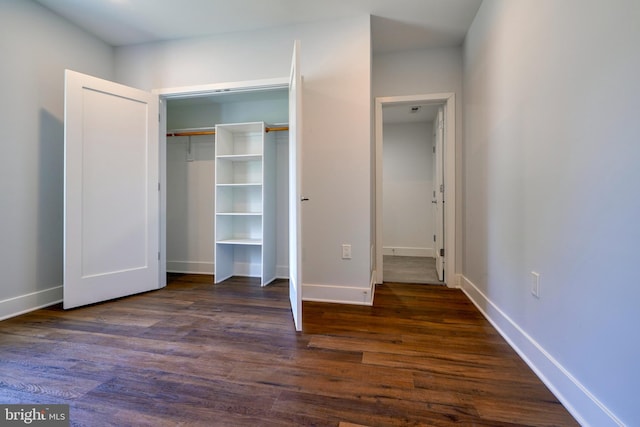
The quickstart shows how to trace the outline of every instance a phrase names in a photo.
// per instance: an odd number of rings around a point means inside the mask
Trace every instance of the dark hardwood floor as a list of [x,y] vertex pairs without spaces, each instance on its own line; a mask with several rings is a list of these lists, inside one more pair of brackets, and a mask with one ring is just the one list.
[[386,284],[377,287],[374,307],[305,302],[304,307],[304,333],[295,333],[288,305],[288,283],[282,280],[262,289],[254,279],[235,278],[214,287],[210,276],[172,275],[165,289],[69,311],[54,306],[0,322],[0,403],[69,403],[71,425],[94,426],[308,426],[570,426],[578,424],[460,291],[438,286]]

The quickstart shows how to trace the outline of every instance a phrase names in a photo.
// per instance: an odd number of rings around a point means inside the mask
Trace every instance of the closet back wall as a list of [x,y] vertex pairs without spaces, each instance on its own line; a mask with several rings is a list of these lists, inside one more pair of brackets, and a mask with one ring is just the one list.
[[[168,137],[167,143],[167,270],[171,272],[183,272],[209,274],[214,274],[214,223],[215,201],[214,195],[215,157],[215,136],[191,136],[191,155],[188,160],[189,137]],[[270,91],[255,94],[231,95],[218,95],[211,97],[167,101],[167,126],[168,130],[200,127],[211,127],[217,124],[263,121],[270,124],[286,123],[288,119],[288,91]],[[276,172],[277,238],[277,277],[288,277],[288,132],[276,132],[277,168]]]
[[433,257],[433,247],[434,221],[432,209],[433,171],[433,122],[421,122],[419,123],[384,123],[383,135],[383,253],[387,255]]
[[114,79],[114,51],[110,46],[34,2],[19,0],[2,0],[0,4],[0,26],[3,32],[0,42],[2,61],[0,68],[3,95],[0,99],[0,118],[2,154],[0,160],[0,260],[2,279],[0,290],[0,319],[60,301],[62,297],[63,269],[63,228],[64,114],[64,69],[66,68],[108,79]]

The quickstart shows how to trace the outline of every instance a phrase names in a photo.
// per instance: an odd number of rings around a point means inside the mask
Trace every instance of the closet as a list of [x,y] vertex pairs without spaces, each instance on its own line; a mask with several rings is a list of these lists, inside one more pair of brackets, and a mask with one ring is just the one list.
[[288,278],[288,92],[285,88],[228,94],[222,93],[199,98],[167,100],[167,243],[167,272],[214,274],[216,284],[232,276],[258,277],[262,287],[277,278]]

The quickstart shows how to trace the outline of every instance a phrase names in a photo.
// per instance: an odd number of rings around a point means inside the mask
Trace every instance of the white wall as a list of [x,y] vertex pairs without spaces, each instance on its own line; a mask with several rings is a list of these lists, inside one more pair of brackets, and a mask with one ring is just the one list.
[[167,196],[166,201],[167,223],[166,248],[167,271],[172,272],[201,273],[214,274],[214,195],[215,155],[214,136],[191,136],[191,161],[187,161],[188,137],[175,137],[167,138]]
[[462,50],[458,47],[451,48],[438,48],[382,53],[374,54],[373,59],[373,92],[375,97],[386,96],[395,96],[449,92],[462,93]]
[[383,243],[384,253],[405,256],[433,256],[433,247],[434,221],[432,204],[433,178],[433,122],[422,122],[418,123],[384,123],[383,139]]
[[[640,194],[637,189],[640,178],[640,84],[638,78],[640,67],[640,4],[635,0],[500,1],[484,0],[468,34],[464,49],[464,136],[464,288],[511,341],[583,425],[640,425],[637,386],[640,381],[640,341],[638,337],[640,290],[637,273],[640,262]],[[540,273],[540,299],[531,296],[531,270]]]
[[457,198],[456,203],[459,208],[456,214],[456,272],[461,271],[462,243],[462,136],[462,50],[458,47],[452,48],[439,48],[393,52],[374,55],[372,63],[372,73],[373,93],[374,97],[416,95],[452,92],[456,94],[456,114],[458,118],[456,125],[456,163],[460,166],[456,172],[457,187],[456,192]]
[[50,304],[62,298],[63,229],[64,93],[64,69],[68,68],[105,78],[113,78],[113,51],[109,46],[31,1],[17,0],[5,0],[0,3],[0,54],[2,61],[0,68],[0,80],[3,84],[3,95],[0,99],[0,120],[2,153],[0,160],[0,268],[2,272],[2,285],[0,289],[0,318],[36,307]]
[[[364,17],[258,31],[116,48],[116,74],[119,82],[143,89],[163,88],[289,76],[292,47],[295,39],[301,39],[301,67],[304,78],[303,171],[303,191],[310,200],[303,205],[303,236],[304,298],[358,302],[366,302],[370,281],[370,175],[371,147],[370,18]],[[353,246],[353,260],[341,260],[341,246],[344,242]]]

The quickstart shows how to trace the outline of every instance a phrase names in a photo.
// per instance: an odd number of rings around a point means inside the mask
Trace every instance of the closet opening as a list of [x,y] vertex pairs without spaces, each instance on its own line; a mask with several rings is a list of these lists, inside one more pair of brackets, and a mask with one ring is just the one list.
[[164,129],[164,145],[161,141],[161,182],[164,218],[161,218],[161,248],[161,263],[167,268],[159,274],[165,278],[167,273],[179,273],[215,275],[217,259],[219,277],[224,272],[225,277],[238,276],[262,277],[260,285],[267,285],[276,278],[289,279],[289,93],[287,84],[272,87],[237,90],[226,90],[164,97],[161,115],[161,134]]

